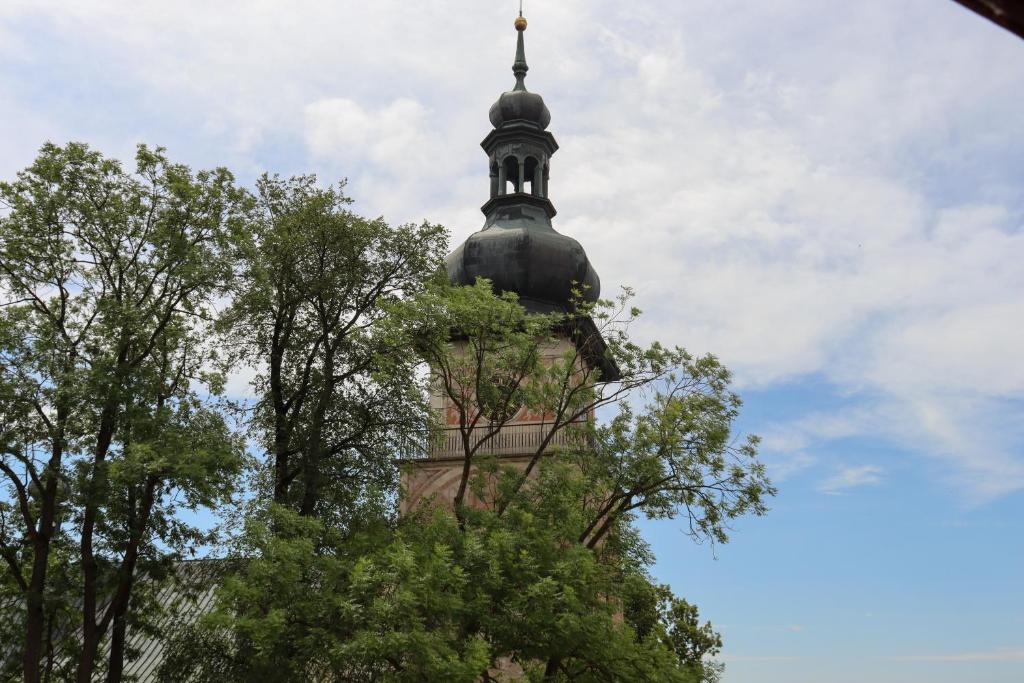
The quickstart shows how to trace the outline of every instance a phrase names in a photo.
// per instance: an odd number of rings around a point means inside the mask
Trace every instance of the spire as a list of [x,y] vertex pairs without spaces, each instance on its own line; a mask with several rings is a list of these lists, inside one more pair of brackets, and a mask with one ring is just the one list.
[[514,24],[518,33],[517,42],[517,48],[513,70],[516,80],[514,91],[526,91],[524,80],[527,72],[529,68],[526,61],[524,43],[524,33],[527,26],[527,22],[520,10],[520,14],[516,19]]

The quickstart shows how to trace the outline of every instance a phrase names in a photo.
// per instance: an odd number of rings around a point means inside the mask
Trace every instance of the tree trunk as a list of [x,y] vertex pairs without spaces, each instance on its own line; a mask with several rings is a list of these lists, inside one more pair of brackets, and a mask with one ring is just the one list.
[[58,473],[63,454],[64,425],[67,418],[67,409],[58,404],[56,420],[57,429],[53,439],[53,447],[50,460],[45,471],[46,480],[33,550],[33,567],[26,596],[26,637],[23,655],[23,674],[25,683],[39,683],[41,675],[40,666],[42,660],[46,619],[44,608],[44,597],[51,540],[54,532],[59,484]]
[[[27,615],[26,624],[26,637],[23,655],[23,674],[25,683],[39,683],[41,673],[40,668],[43,652],[43,636],[45,628],[45,618],[43,594],[45,586],[50,542],[49,534],[41,531],[34,544],[33,553],[33,567],[28,590],[25,594]],[[44,527],[44,520],[40,519],[40,529]]]
[[284,343],[281,337],[287,334],[279,315],[275,327],[270,353],[270,389],[274,419],[274,486],[273,497],[274,503],[286,504],[290,480],[288,470],[290,450],[290,431],[288,427],[288,409],[284,396],[284,382],[282,372],[284,353]]
[[120,683],[123,674],[124,656],[124,651],[126,640],[127,623],[126,614],[123,612],[114,616],[112,623],[111,641],[111,646],[106,683]]
[[319,498],[320,480],[320,466],[324,451],[324,426],[327,407],[332,398],[334,387],[334,345],[324,344],[323,384],[314,409],[303,460],[303,496],[299,514],[305,516],[312,516]]
[[544,680],[552,680],[558,672],[561,662],[561,657],[553,657],[548,660],[545,669]]
[[113,624],[110,653],[108,665],[107,683],[120,683],[123,671],[127,625],[127,615],[134,582],[139,550],[155,500],[155,491],[157,480],[151,476],[146,482],[141,502],[131,530],[129,542],[121,568],[118,585],[113,599],[109,608],[111,616],[105,617],[105,621],[111,619]]
[[[108,398],[101,415],[92,469],[88,483],[81,530],[80,549],[83,574],[82,617],[82,647],[77,675],[77,683],[91,683],[92,675],[102,633],[96,618],[97,608],[98,568],[93,549],[93,536],[99,508],[96,498],[96,488],[101,476],[102,465],[112,443],[117,421],[117,402],[112,398]],[[120,378],[123,373],[119,372],[114,386],[121,386]]]

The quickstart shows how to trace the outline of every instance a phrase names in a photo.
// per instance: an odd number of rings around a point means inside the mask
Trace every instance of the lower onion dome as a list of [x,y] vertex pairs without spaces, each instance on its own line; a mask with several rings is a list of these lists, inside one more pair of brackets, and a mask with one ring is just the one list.
[[526,309],[536,312],[567,311],[571,309],[574,298],[572,289],[580,289],[584,300],[595,301],[600,295],[600,281],[583,248],[575,239],[562,235],[551,228],[517,226],[513,225],[493,225],[475,233],[446,258],[446,264],[451,283],[457,285],[473,284],[477,278],[485,278],[491,281],[495,292],[515,292]]

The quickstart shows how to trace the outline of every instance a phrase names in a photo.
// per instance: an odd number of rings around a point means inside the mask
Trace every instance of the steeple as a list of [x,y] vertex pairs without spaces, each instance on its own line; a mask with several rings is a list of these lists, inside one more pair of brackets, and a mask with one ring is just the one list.
[[[490,280],[495,292],[514,292],[529,313],[572,312],[578,301],[575,291],[581,291],[587,300],[597,300],[601,284],[580,243],[555,231],[550,221],[556,214],[548,195],[550,158],[559,147],[547,129],[551,116],[540,95],[528,91],[524,82],[528,68],[525,57],[524,36],[527,21],[520,15],[514,24],[518,33],[513,71],[516,81],[512,90],[502,93],[489,111],[492,128],[481,144],[487,155],[490,172],[490,198],[481,208],[485,216],[484,225],[445,259],[449,277],[453,285],[473,285],[479,277]],[[476,472],[483,473],[465,450],[467,435],[479,453],[498,457],[503,466],[524,469],[541,445],[552,451],[569,443],[564,431],[552,441],[551,424],[553,413],[521,407],[492,433],[493,424],[483,409],[467,433],[464,411],[438,381],[430,401],[444,427],[442,438],[431,441],[428,458],[403,461],[401,511],[403,515],[430,501],[452,504],[467,466]],[[623,379],[594,321],[587,315],[566,315],[559,318],[550,338],[540,340],[545,362],[575,347],[583,364],[599,371],[598,376],[574,372],[573,377],[589,381],[614,382]],[[470,353],[453,329],[455,352]],[[484,504],[470,493],[465,500],[471,507]],[[580,418],[591,421],[592,414]]]
[[446,258],[450,279],[455,284],[472,284],[478,276],[491,280],[496,291],[515,291],[525,307],[535,311],[568,310],[572,304],[574,287],[582,289],[587,300],[595,300],[600,294],[600,281],[578,241],[554,231],[551,220],[557,213],[549,197],[550,159],[559,147],[552,134],[547,131],[551,115],[541,96],[526,89],[525,80],[528,68],[525,55],[524,34],[528,23],[521,15],[516,19],[517,43],[513,71],[515,82],[513,89],[502,93],[490,109],[489,118],[493,128],[480,144],[488,157],[490,176],[490,198],[481,208],[485,216],[484,227]]

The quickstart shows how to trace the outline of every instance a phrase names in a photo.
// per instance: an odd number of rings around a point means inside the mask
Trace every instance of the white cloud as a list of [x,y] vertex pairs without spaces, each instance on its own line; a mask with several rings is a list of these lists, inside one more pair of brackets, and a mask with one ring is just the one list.
[[[914,0],[896,5],[882,0],[819,7],[792,0],[764,4],[568,1],[530,7],[528,87],[545,94],[561,149],[553,159],[551,189],[559,213],[555,227],[584,243],[609,293],[622,283],[636,285],[647,316],[641,333],[720,354],[745,388],[770,388],[811,375],[849,399],[837,413],[819,411],[774,427],[765,446],[777,477],[810,467],[832,440],[869,433],[930,457],[940,475],[979,501],[1024,488],[1020,400],[1024,395],[1024,303],[1024,208],[1019,191],[1024,78],[1018,70],[991,67],[1021,61],[1024,45],[951,4]],[[401,221],[428,218],[451,226],[456,242],[478,228],[487,185],[485,159],[477,144],[487,131],[486,107],[511,80],[513,38],[507,8],[465,0],[441,0],[425,16],[394,0],[366,3],[135,3],[130,13],[114,0],[77,3],[13,1],[0,7],[0,35],[22,37],[0,48],[32,80],[67,78],[42,91],[92,97],[84,108],[36,102],[27,84],[0,80],[21,104],[6,106],[34,126],[0,130],[0,170],[6,175],[26,164],[38,136],[85,136],[109,149],[126,150],[141,136],[196,164],[225,163],[242,172],[318,170],[328,181],[346,175],[359,210]]]
[[258,373],[257,369],[247,364],[242,364],[233,368],[233,372],[229,373],[225,388],[225,395],[233,400],[239,400],[246,401],[256,397],[252,384]]
[[[1006,430],[1020,412],[1013,400],[1024,396],[1024,366],[1018,360],[1023,345],[1024,235],[1019,195],[1004,205],[981,199],[1013,175],[1011,166],[987,172],[993,183],[963,182],[956,167],[977,151],[984,122],[970,103],[977,96],[998,109],[1022,110],[997,93],[1017,77],[975,65],[939,70],[937,52],[926,44],[910,44],[903,53],[867,58],[819,85],[766,73],[766,66],[729,88],[692,74],[694,66],[672,40],[618,47],[615,55],[633,63],[636,76],[616,81],[614,101],[630,105],[601,111],[602,128],[564,142],[568,164],[586,169],[568,178],[565,230],[585,241],[606,280],[637,282],[652,337],[683,338],[689,346],[719,352],[746,386],[770,386],[803,375],[821,375],[839,392],[855,397],[853,430],[836,435],[812,431],[785,459],[773,454],[784,477],[809,464],[828,440],[867,433],[935,457],[962,491],[979,500],[1023,488],[1020,430]],[[649,88],[649,52],[670,61],[675,87]],[[955,184],[956,193],[935,193],[931,184]],[[966,53],[963,37],[953,39],[954,51]],[[833,417],[849,421],[850,407]]]
[[818,487],[820,491],[830,494],[838,494],[855,487],[876,484],[882,481],[883,469],[877,465],[844,466],[834,475],[821,483]]
[[307,105],[305,109],[307,144],[314,155],[322,157],[335,157],[354,166],[365,161],[397,175],[429,171],[425,163],[408,165],[410,159],[420,156],[422,147],[430,142],[424,126],[426,110],[422,104],[409,98],[400,98],[377,110],[367,110],[351,99],[341,98],[327,98]]
[[775,448],[771,440],[767,439],[762,444],[761,459],[766,463],[771,480],[777,484],[787,480],[797,474],[810,468],[816,464],[818,460],[815,455],[805,450],[784,450]]

